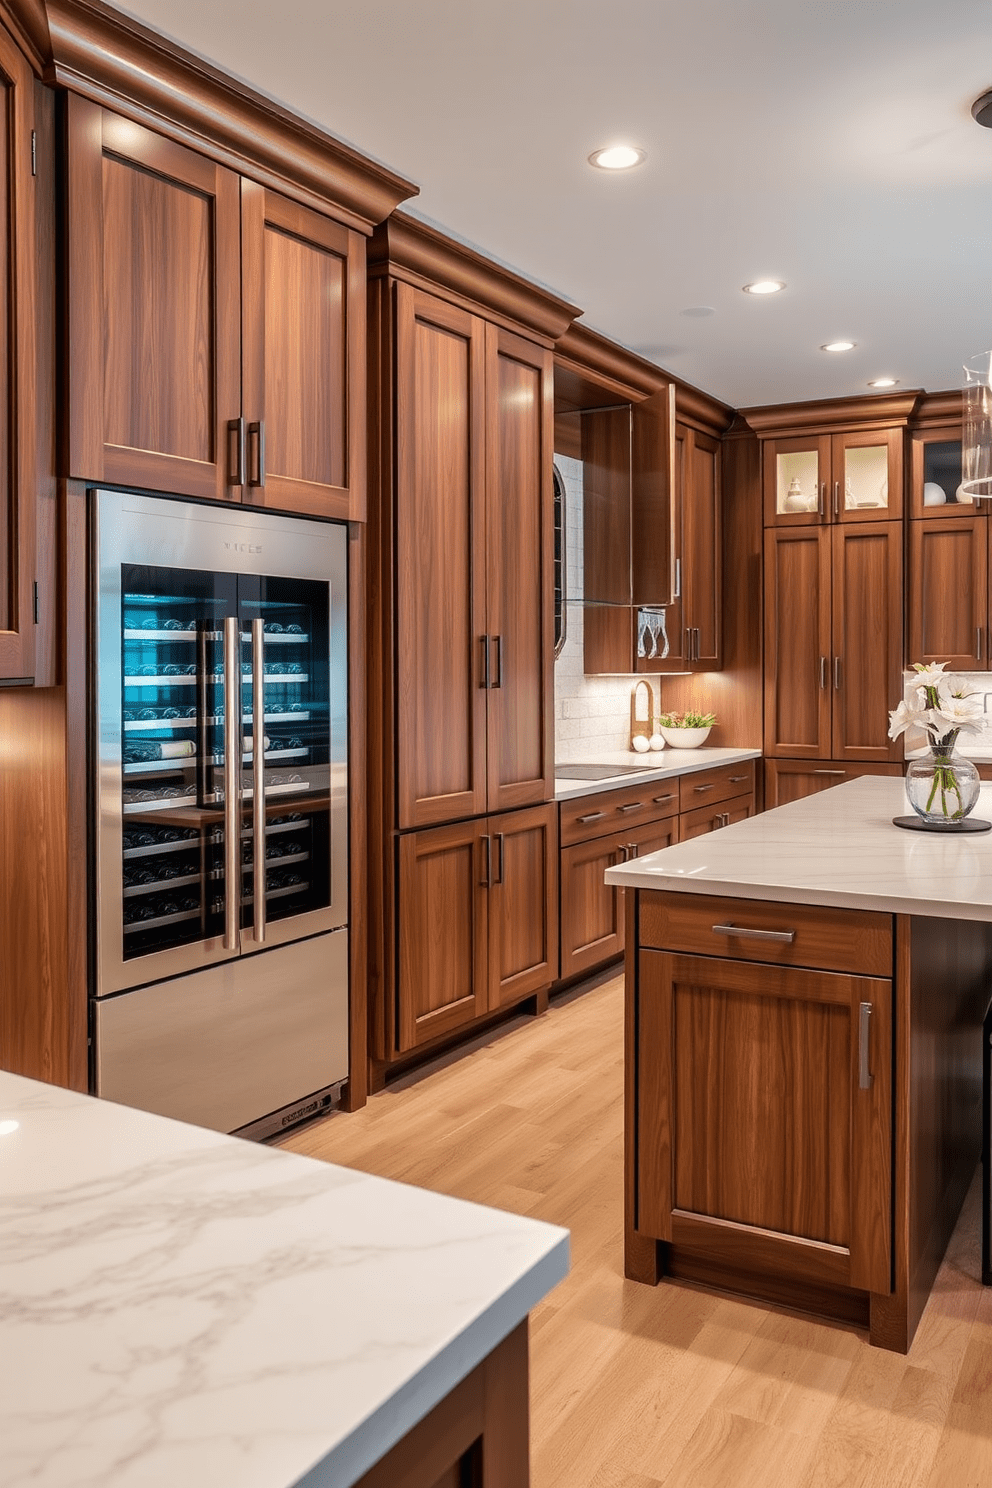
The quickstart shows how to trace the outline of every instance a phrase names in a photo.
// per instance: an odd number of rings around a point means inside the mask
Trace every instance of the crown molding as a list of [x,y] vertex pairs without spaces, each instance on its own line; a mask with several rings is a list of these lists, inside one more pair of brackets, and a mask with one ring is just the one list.
[[852,431],[861,427],[905,425],[909,420],[921,396],[921,389],[896,393],[851,396],[846,398],[771,405],[741,409],[741,415],[753,430],[763,438],[818,431],[824,433]]

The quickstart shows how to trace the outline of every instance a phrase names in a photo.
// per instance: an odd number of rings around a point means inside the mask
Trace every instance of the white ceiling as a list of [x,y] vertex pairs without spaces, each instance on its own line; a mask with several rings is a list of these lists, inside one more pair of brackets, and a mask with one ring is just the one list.
[[[932,390],[958,386],[961,361],[992,344],[992,133],[973,122],[969,107],[992,83],[992,2],[984,0],[503,0],[129,0],[129,12],[421,184],[413,210],[583,306],[585,322],[735,406],[865,392],[868,379],[884,374]],[[592,149],[623,139],[647,150],[647,162],[626,176],[595,172],[585,162]],[[740,293],[742,284],[767,275],[787,281],[783,294],[759,300]],[[857,342],[854,352],[826,355],[818,346],[841,337]]]

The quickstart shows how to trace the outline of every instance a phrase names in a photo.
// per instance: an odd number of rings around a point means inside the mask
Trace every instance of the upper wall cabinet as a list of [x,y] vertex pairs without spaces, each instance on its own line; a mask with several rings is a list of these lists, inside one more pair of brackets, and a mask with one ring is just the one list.
[[813,526],[823,524],[894,520],[903,515],[903,448],[906,424],[919,395],[916,391],[891,397],[856,398],[748,409],[742,415],[762,439],[765,527]]
[[7,32],[0,28],[0,139],[3,167],[0,179],[0,341],[4,395],[0,405],[0,681],[32,681],[34,668],[35,486],[35,435],[36,364],[35,341],[36,260],[34,190],[32,174],[33,78],[31,69]]
[[355,519],[364,517],[364,240],[361,235],[91,102],[69,95],[69,474],[77,478]]

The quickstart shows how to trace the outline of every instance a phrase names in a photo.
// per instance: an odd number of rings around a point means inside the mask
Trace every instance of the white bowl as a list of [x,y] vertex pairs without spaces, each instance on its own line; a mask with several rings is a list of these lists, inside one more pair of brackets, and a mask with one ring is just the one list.
[[689,749],[699,747],[704,743],[710,732],[710,727],[692,728],[677,728],[660,726],[660,732],[668,744],[674,748],[684,748]]

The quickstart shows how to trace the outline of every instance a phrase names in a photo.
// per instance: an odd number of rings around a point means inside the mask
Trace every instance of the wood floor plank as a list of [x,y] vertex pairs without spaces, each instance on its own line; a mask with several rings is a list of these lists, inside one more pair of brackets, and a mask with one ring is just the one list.
[[620,978],[578,996],[568,995],[538,1019],[521,1017],[459,1058],[448,1058],[372,1097],[361,1111],[329,1117],[282,1140],[292,1150],[567,1226],[571,1230],[572,1271],[531,1316],[532,1488],[991,1488],[992,1482],[992,1292],[979,1281],[979,1180],[973,1185],[908,1357],[870,1348],[863,1330],[825,1323],[679,1283],[645,1287],[623,1277],[623,992]]

